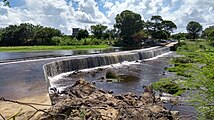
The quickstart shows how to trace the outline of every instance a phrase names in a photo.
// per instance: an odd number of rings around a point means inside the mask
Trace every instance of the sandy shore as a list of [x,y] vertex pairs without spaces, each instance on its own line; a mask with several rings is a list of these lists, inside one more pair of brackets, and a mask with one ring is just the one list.
[[[1,115],[2,115],[6,118],[8,119],[10,117],[17,113],[21,110],[21,111],[16,118],[16,120],[24,120],[28,118],[32,115],[33,115],[36,110],[28,106],[24,105],[20,105],[15,103],[5,102],[0,101],[0,111]],[[40,104],[51,105],[50,101],[49,96],[48,94],[44,94],[42,95],[36,96],[24,98],[16,100],[17,101],[27,103],[36,103]],[[47,109],[51,106],[46,106],[32,105],[34,106],[38,109]],[[39,112],[39,113],[35,115],[32,119],[36,119],[36,116],[37,118],[39,114],[42,114],[42,112]],[[0,120],[2,119],[0,116]]]

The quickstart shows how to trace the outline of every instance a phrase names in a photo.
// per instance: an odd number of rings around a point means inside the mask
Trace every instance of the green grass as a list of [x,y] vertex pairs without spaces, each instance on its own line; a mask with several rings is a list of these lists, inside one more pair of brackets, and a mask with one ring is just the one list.
[[[201,40],[189,41],[183,41],[180,45],[177,50],[177,53],[182,55],[183,57],[173,59],[172,62],[175,66],[167,69],[167,70],[171,72],[174,72],[178,75],[174,77],[177,79],[180,79],[185,82],[183,82],[178,84],[180,86],[187,88],[188,92],[188,102],[191,102],[192,105],[195,106],[196,111],[198,111],[198,119],[203,120],[210,120],[214,118],[214,107],[213,105],[214,95],[214,47],[213,41],[200,39]],[[177,85],[172,85],[170,81],[174,80],[174,78],[167,81],[158,81],[158,82],[154,84],[154,88],[164,91],[169,92],[176,92],[176,94],[181,94],[183,91],[179,89]]]
[[35,51],[39,51],[54,50],[77,50],[92,49],[102,49],[110,47],[111,46],[105,45],[73,45],[71,46],[17,46],[13,47],[15,46],[11,47],[0,47],[0,52],[22,52]]
[[180,96],[183,92],[185,92],[184,88],[183,88],[178,84],[174,81],[172,81],[168,79],[164,78],[166,79],[162,79],[154,83],[152,83],[152,87],[156,90],[158,90],[158,91],[167,93],[172,94],[176,96]]

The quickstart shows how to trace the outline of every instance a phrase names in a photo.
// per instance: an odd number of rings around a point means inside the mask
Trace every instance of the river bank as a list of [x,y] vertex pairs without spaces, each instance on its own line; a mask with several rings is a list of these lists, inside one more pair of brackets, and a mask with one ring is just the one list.
[[11,46],[5,47],[0,47],[0,52],[25,52],[34,51],[55,50],[78,50],[93,49],[98,48],[96,49],[104,48],[102,49],[107,48],[111,47],[108,45],[78,45],[62,46],[56,46],[52,45],[54,46],[17,46],[9,47]]
[[[0,114],[6,118],[7,119],[16,114],[19,113],[16,117],[16,120],[25,120],[27,119],[37,111],[31,107],[27,106],[28,105],[23,105],[15,103],[9,102],[0,101]],[[16,101],[26,103],[34,103],[43,104],[43,106],[39,105],[32,105],[34,106],[38,109],[47,109],[49,108],[51,104],[50,102],[49,95],[46,93],[44,93],[40,95],[30,96],[32,97],[27,97],[15,100],[13,101]],[[43,112],[40,112],[34,116],[34,120],[35,119],[40,115],[44,113]],[[1,116],[0,119],[2,119]],[[19,112],[20,110],[20,114]]]

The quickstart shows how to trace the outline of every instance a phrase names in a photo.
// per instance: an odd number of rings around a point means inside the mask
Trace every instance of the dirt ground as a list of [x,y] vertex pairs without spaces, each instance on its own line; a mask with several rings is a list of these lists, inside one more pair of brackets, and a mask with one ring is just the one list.
[[[19,113],[16,117],[16,120],[23,120],[27,119],[31,116],[36,112],[36,110],[28,106],[24,105],[20,105],[16,103],[6,102],[0,101],[0,114],[6,118],[7,119],[16,114]],[[16,100],[14,101],[17,101],[27,103],[34,103],[43,104],[48,106],[34,105],[32,105],[38,109],[47,109],[51,106],[49,106],[48,105],[51,105],[50,101],[49,96],[48,94],[44,94],[42,95],[36,96],[24,98]],[[32,119],[36,119],[40,114],[44,114],[42,112],[38,112]],[[0,120],[4,119],[1,117],[0,117]],[[20,113],[18,112],[21,111]]]

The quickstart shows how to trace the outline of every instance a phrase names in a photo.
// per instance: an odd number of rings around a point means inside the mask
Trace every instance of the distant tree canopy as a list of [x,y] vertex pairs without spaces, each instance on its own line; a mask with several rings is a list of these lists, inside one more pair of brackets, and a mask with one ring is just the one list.
[[16,25],[11,25],[5,28],[1,29],[0,38],[1,38],[0,43],[0,45],[7,46],[15,46],[32,45],[51,45],[52,43],[51,39],[55,36],[62,36],[61,31],[53,28],[40,26],[41,25],[35,25],[37,26],[27,23],[22,23],[24,24]]
[[190,38],[190,37],[188,33],[176,33],[178,34],[173,34],[171,37],[171,38],[179,40],[185,40]]
[[151,21],[147,21],[145,24],[145,29],[149,31],[149,32],[152,37],[152,38],[159,39],[165,39],[169,38],[171,33],[176,29],[177,29],[177,26],[172,21],[168,20],[164,20],[161,16],[157,15],[156,16],[152,16],[151,19]]
[[152,15],[150,24],[152,28],[152,29],[154,32],[158,31],[162,29],[162,24],[163,20],[161,16],[157,15],[158,16],[153,16]]
[[103,37],[105,39],[114,40],[116,37],[116,29],[107,29],[104,34]]
[[212,40],[214,40],[214,26],[210,26],[204,30],[202,36]]
[[117,29],[121,39],[121,44],[126,46],[140,46],[142,40],[147,38],[150,36],[154,39],[166,39],[170,37],[170,35],[177,27],[174,22],[173,22],[169,20],[164,20],[161,16],[157,15],[151,17],[151,19],[145,22],[142,20],[140,14],[138,14],[128,10],[125,10],[116,16],[115,21],[116,19],[116,24],[113,26]]
[[168,31],[166,32],[172,33],[173,31],[173,30],[177,29],[177,25],[176,27],[175,23],[171,22],[173,21],[167,20],[163,20],[162,23],[163,30]]
[[96,24],[98,25],[92,25],[91,27],[91,31],[93,34],[97,39],[101,39],[104,35],[105,30],[106,32],[107,26],[105,26],[101,24]]
[[202,29],[203,31],[202,24],[201,26],[198,22],[192,21],[191,21],[187,24],[186,29],[192,39],[195,40],[198,36],[199,38],[200,33],[201,35]]
[[88,37],[89,35],[88,31],[83,29],[79,30],[79,31],[77,35],[77,39],[80,40]]
[[143,29],[143,23],[144,23],[141,19],[141,15],[128,10],[123,11],[122,13],[118,14],[117,15],[115,19],[116,20],[116,24],[113,26],[118,29],[118,32],[120,36],[123,39],[120,41],[122,45],[127,46],[137,46],[141,44],[141,41],[133,41],[133,35],[137,33],[141,30]]

